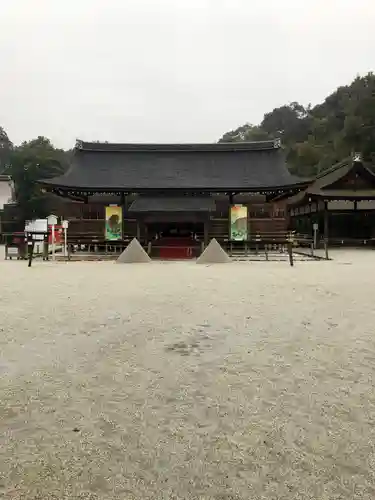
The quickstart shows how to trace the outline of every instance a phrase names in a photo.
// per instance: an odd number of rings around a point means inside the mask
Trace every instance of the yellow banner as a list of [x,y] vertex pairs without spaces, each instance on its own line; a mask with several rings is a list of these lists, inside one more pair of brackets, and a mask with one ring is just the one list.
[[243,241],[248,239],[248,232],[247,228],[248,212],[247,206],[241,205],[235,205],[231,207],[230,214],[230,226],[231,230],[230,239],[237,241]]
[[105,206],[105,239],[109,241],[115,241],[122,240],[123,236],[122,234],[123,212],[121,206]]

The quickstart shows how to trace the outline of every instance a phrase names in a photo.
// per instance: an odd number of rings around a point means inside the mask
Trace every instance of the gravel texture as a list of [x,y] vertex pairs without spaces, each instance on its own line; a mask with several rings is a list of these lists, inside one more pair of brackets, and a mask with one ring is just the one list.
[[375,406],[374,371],[375,363],[374,252],[347,252],[332,262],[301,262],[291,269],[287,263],[233,263],[226,265],[198,266],[193,263],[158,263],[117,266],[112,263],[35,263],[30,270],[24,262],[0,261],[0,498],[29,500],[68,499],[102,500],[106,499],[323,500],[375,499]]

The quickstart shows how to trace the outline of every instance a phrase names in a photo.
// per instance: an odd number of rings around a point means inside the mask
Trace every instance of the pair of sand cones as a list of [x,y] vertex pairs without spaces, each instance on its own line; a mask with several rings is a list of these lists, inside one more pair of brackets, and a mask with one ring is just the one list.
[[[123,263],[148,263],[152,260],[135,237],[118,258],[116,262],[120,264]],[[204,251],[196,261],[197,264],[226,263],[232,262],[230,258],[226,252],[222,248],[214,237]]]

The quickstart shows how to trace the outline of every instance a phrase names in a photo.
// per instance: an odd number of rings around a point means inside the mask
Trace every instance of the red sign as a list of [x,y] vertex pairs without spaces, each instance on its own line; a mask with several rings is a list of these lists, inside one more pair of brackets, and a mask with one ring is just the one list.
[[[64,231],[61,225],[55,225],[55,244],[62,244],[63,242],[64,237],[63,234]],[[52,226],[49,225],[48,228],[49,233],[48,238],[48,242],[51,246],[52,242]]]

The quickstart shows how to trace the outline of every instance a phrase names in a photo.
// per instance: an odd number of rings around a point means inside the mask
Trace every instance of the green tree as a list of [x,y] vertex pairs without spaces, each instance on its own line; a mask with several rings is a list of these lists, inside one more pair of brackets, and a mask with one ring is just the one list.
[[[238,141],[257,140],[265,136],[270,138],[275,137],[281,137],[290,170],[299,175],[314,175],[342,160],[354,152],[361,152],[366,160],[375,162],[375,77],[372,72],[363,77],[357,77],[350,85],[340,87],[325,99],[324,102],[313,107],[309,105],[305,107],[296,102],[276,108],[265,115],[259,126],[245,125],[224,135],[220,141]],[[256,139],[248,139],[255,136]]]
[[266,140],[273,138],[268,132],[264,130],[260,127],[249,124],[246,124],[238,128],[223,135],[219,142],[246,142]]
[[260,126],[261,129],[269,133],[270,135],[282,137],[285,144],[289,145],[290,143],[303,141],[307,139],[310,127],[311,119],[307,111],[303,106],[296,102],[294,102],[289,105],[285,105],[275,109],[271,112],[265,114]]
[[10,161],[10,159],[11,153],[13,149],[13,145],[3,127],[0,126],[0,174],[4,172],[8,165]]
[[42,179],[50,178],[62,174],[66,170],[67,164],[67,154],[62,150],[56,149],[47,138],[41,136],[31,141],[22,143],[19,147],[14,148],[11,157],[9,166],[6,171],[12,177],[15,187],[15,196],[19,209],[21,222],[35,218],[44,217],[48,215],[49,211],[51,196],[43,192],[36,181]]

